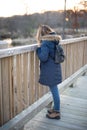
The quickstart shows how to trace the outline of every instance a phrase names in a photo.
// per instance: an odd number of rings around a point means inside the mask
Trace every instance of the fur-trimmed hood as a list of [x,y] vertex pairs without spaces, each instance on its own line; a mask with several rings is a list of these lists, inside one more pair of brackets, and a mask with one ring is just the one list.
[[60,41],[62,39],[60,35],[54,34],[48,34],[50,35],[41,36],[40,39],[41,41],[45,40],[54,41]]

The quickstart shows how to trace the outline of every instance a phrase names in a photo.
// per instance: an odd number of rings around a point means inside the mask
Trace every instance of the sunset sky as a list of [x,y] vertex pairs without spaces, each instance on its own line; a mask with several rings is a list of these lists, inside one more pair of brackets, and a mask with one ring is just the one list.
[[[26,14],[24,13],[31,14],[37,12],[41,12],[39,13],[50,10],[52,11],[53,10],[59,10],[64,8],[64,2],[65,0],[0,0],[0,17],[5,16],[3,17],[8,17],[14,15],[21,15]],[[67,8],[72,8],[78,4],[76,3],[78,3],[82,0],[66,0],[67,1],[66,8],[69,9]]]

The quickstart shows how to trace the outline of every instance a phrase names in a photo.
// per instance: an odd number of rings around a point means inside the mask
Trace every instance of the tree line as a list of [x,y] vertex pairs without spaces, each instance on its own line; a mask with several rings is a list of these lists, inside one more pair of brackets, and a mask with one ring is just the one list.
[[[11,36],[12,38],[23,37],[33,37],[33,36],[35,32],[35,31],[40,24],[47,24],[51,26],[53,28],[57,28],[61,27],[62,29],[63,25],[64,21],[63,22],[64,18],[64,14],[65,12],[62,10],[58,11],[49,11],[42,13],[41,14],[37,13],[30,15],[17,16],[9,17],[6,18],[2,17],[0,19],[0,37],[3,38],[1,37],[8,35],[6,36]],[[79,10],[79,11],[75,9],[76,10],[66,10],[65,24],[65,27],[68,28],[72,29],[87,28],[87,10]]]

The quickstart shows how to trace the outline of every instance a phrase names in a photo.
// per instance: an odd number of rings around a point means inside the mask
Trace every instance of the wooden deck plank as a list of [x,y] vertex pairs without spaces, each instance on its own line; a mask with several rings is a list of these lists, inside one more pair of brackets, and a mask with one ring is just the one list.
[[63,93],[66,95],[73,96],[73,92],[74,93],[74,97],[80,98],[80,96],[83,100],[83,98],[86,99],[87,99],[87,89],[82,88],[84,89],[82,90],[80,89],[79,91],[75,91],[77,90],[72,88],[69,90],[69,89]]
[[69,96],[65,95],[63,95],[61,96],[62,100],[61,98],[62,102],[65,101],[65,97],[67,101],[68,100],[69,101],[65,103],[72,103],[76,105],[79,105],[80,103],[80,107],[82,105],[87,105],[87,100],[85,99],[78,98],[76,97],[77,98]]
[[[61,119],[62,120],[50,120],[45,117],[45,114],[40,114],[36,116],[33,121],[38,123],[39,121],[39,126],[43,127],[42,126],[43,123],[44,127],[48,127],[48,124],[50,129],[48,130],[53,130],[53,127],[56,127],[56,130],[60,128],[61,128],[61,130],[69,129],[70,130],[86,130],[87,126],[86,124],[82,124],[80,123],[82,122],[77,120],[77,122],[67,117],[67,119],[62,116]],[[28,128],[28,126],[32,125],[31,124],[27,124],[29,125],[25,128]],[[27,130],[31,130],[29,129],[28,129]],[[25,130],[27,129],[23,129]]]
[[74,105],[71,106],[70,104],[63,104],[62,102],[61,107],[61,108],[68,109],[66,110],[71,109],[69,110],[74,111],[78,112],[78,111],[82,113],[86,113],[87,112],[87,108],[82,107],[84,108],[80,107],[79,107],[76,105],[72,106]]
[[[86,98],[87,92],[86,94],[87,86],[87,76],[85,77],[81,77],[81,83],[78,79],[78,82],[75,84],[76,86],[72,88],[71,87],[67,88],[61,96],[61,119],[59,120],[54,120],[48,119],[46,118],[47,108],[44,109],[37,115],[31,120],[33,122],[29,122],[25,125],[24,130],[54,130],[52,129],[57,130],[87,130],[87,96]],[[83,85],[84,82],[84,87]]]
[[[76,114],[74,118],[74,115],[73,115],[69,113],[65,113],[61,112],[61,120],[60,121],[71,123],[73,123],[77,125],[78,124],[80,124],[82,126],[87,127],[87,118],[84,119],[86,120],[82,120],[85,118],[81,119],[80,116],[76,116]],[[45,117],[46,113],[46,109],[44,110],[42,110],[44,111],[40,113],[33,119],[36,120],[39,118],[39,117],[43,119],[40,120],[44,119],[43,120],[47,117]],[[64,109],[64,108],[63,107],[63,109]],[[63,111],[63,110],[62,109],[62,111]],[[80,119],[79,120],[79,118],[80,118]]]
[[[69,128],[65,128],[57,125],[57,126],[49,123],[43,122],[39,122],[35,120],[36,121],[29,122],[29,124],[27,125],[25,129],[30,130],[70,130]],[[33,126],[30,125],[31,123],[32,125]],[[74,129],[70,129],[72,130]]]
[[[67,127],[67,128],[71,126],[72,126],[72,128],[74,128],[75,129],[76,128],[76,129],[80,129],[80,128],[84,129],[87,128],[87,120],[83,121],[83,120],[77,120],[78,119],[72,118],[72,114],[70,118],[69,114],[67,115],[67,113],[66,113],[66,116],[64,116],[64,114],[61,112],[62,114],[61,114],[61,120],[60,121],[56,121],[59,122],[58,126],[65,127],[66,128]],[[54,121],[50,122],[50,120],[46,118],[45,115],[46,113],[42,113],[42,115],[39,115],[34,120],[36,122],[36,121],[39,121],[39,122],[51,123],[53,125],[55,125]],[[87,119],[86,116],[85,119]],[[70,124],[70,126],[67,125]],[[74,125],[74,127],[72,125]],[[62,108],[65,109],[65,108]],[[52,123],[53,122],[53,124]],[[78,126],[80,126],[78,127]],[[76,127],[74,128],[74,127]],[[79,128],[79,127],[81,127]],[[62,111],[63,111],[63,110]],[[76,115],[75,116],[76,116]],[[79,116],[78,117],[79,117]],[[84,116],[83,116],[84,117]],[[70,129],[70,128],[69,129]]]
[[[87,113],[87,110],[85,113],[83,109],[81,110],[83,110],[81,114],[77,109],[76,112],[74,112],[75,110],[74,108],[74,111],[70,108],[70,109],[64,108],[67,106],[65,106],[61,108],[61,120],[57,121],[57,120],[52,121],[54,120],[50,120],[45,117],[46,113],[46,109],[41,112],[35,117],[33,121],[38,123],[39,121],[39,126],[43,127],[42,126],[44,125],[45,126],[44,130],[46,129],[46,128],[51,128],[47,130],[52,130],[54,126],[55,127],[57,127],[53,129],[57,130],[59,129],[62,130],[67,130],[65,129],[74,130],[72,129],[77,130],[86,130],[87,128],[87,116],[84,115]],[[27,128],[28,128],[28,130],[31,130],[28,126],[30,127],[30,125],[28,124]],[[24,130],[27,130],[26,128],[26,126]],[[71,112],[68,111],[71,109],[71,111]],[[48,127],[48,123],[50,126]],[[37,124],[36,127],[37,129]],[[42,130],[42,128],[40,129]]]
[[72,96],[83,99],[87,99],[87,75],[85,76],[83,76],[79,77],[77,81],[75,82],[73,87],[71,88],[67,88],[62,94],[70,96]]

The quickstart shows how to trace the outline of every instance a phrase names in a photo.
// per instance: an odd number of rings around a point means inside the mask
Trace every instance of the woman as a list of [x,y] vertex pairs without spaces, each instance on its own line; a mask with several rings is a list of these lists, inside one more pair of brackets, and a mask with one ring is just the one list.
[[60,64],[56,64],[54,60],[55,54],[55,48],[58,43],[59,45],[59,40],[62,38],[58,35],[57,35],[55,31],[47,25],[43,25],[39,26],[37,33],[37,37],[38,47],[36,51],[39,59],[40,61],[40,76],[39,83],[43,85],[48,86],[51,92],[53,97],[54,105],[53,109],[48,110],[48,114],[47,112],[46,117],[50,118],[51,119],[60,119],[60,97],[58,89],[58,86],[57,85],[62,82],[61,66]]

